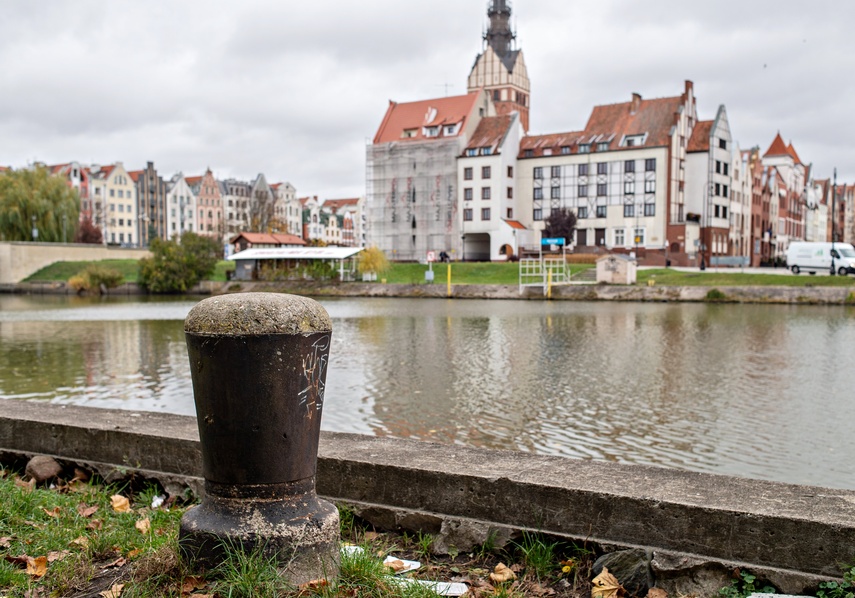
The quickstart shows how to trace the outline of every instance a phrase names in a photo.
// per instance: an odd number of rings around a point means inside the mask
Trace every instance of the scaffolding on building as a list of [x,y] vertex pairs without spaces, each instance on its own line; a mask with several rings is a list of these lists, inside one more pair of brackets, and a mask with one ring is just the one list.
[[369,244],[378,246],[392,261],[424,261],[428,251],[445,252],[454,257],[461,255],[462,239],[459,233],[457,198],[457,158],[462,151],[461,140],[455,138],[446,140],[438,139],[422,142],[396,142],[380,144],[369,144],[366,149],[366,195],[367,233]]

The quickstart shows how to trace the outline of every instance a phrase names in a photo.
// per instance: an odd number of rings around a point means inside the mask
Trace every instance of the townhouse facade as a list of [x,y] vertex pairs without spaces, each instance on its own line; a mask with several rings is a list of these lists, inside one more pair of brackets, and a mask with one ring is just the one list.
[[166,210],[167,224],[167,230],[170,238],[181,235],[185,232],[199,233],[196,214],[197,203],[196,196],[183,174],[179,172],[173,176],[167,185],[167,193],[166,198],[167,206]]
[[153,162],[148,161],[144,170],[131,171],[130,175],[135,184],[137,200],[138,226],[138,237],[142,246],[148,246],[154,238],[166,238],[167,232],[165,209],[166,183],[155,167]]
[[133,246],[139,243],[138,231],[137,190],[134,180],[120,161],[112,165],[91,169],[90,185],[94,202],[93,223],[101,228],[104,242],[111,245]]

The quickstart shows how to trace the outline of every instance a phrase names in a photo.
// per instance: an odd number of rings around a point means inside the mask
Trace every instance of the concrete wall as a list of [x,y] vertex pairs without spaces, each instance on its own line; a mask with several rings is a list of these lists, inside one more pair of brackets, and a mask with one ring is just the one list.
[[[839,563],[850,562],[855,541],[855,491],[827,489],[649,467],[450,446],[421,442],[322,432],[317,475],[318,494],[354,505],[368,520],[385,521],[387,526],[448,534],[450,529],[527,529],[615,548],[646,547],[656,563],[675,563],[689,572],[699,564],[713,562],[725,567],[746,566],[789,593],[799,593],[822,577],[839,575]],[[187,480],[200,486],[201,463],[196,422],[194,417],[44,404],[8,400],[0,401],[0,456],[46,454],[68,461],[94,466],[103,472],[120,469],[136,469],[161,480],[168,487]]]
[[17,283],[41,269],[58,261],[93,261],[109,259],[138,259],[149,256],[150,252],[146,249],[134,249],[107,247],[102,245],[17,242],[0,242],[0,284]]

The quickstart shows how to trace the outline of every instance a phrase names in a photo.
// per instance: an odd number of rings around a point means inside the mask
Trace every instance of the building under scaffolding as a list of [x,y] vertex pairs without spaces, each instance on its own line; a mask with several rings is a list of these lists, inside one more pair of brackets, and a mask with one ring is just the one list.
[[429,251],[460,255],[462,239],[459,233],[458,200],[458,159],[481,118],[496,113],[489,96],[483,90],[462,95],[407,103],[391,102],[372,144],[366,147],[366,204],[369,242],[383,250],[390,259],[400,261],[422,261]]

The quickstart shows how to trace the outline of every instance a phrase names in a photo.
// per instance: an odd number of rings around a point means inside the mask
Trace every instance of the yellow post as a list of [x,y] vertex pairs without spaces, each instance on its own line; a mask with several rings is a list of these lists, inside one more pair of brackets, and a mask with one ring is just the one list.
[[451,262],[448,262],[447,267],[447,297],[451,297]]
[[547,275],[547,298],[551,300],[552,284],[552,271],[553,270],[549,269]]

